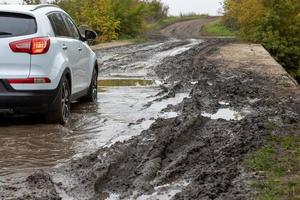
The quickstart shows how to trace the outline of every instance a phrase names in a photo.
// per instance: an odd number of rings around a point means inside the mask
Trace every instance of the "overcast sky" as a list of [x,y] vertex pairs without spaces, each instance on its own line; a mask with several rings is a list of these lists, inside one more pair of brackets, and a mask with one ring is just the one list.
[[22,0],[0,0],[0,3],[4,3],[13,4],[20,4],[24,1]]
[[[217,15],[219,10],[221,9],[221,5],[219,4],[224,1],[222,0],[160,0],[169,6],[170,10],[169,11],[171,15],[178,15],[181,13],[185,14],[187,13],[194,12],[200,14],[204,14]],[[11,3],[19,3],[23,1],[21,0],[0,0],[0,3],[6,2]]]
[[163,2],[168,5],[169,5],[170,9],[169,11],[171,15],[178,15],[181,13],[186,14],[184,13],[194,12],[200,14],[204,14],[217,15],[219,10],[221,7],[220,3],[224,1],[222,0],[160,0]]
[[5,3],[3,2],[7,3],[12,4],[17,4],[22,3],[22,0],[0,0],[0,3]]

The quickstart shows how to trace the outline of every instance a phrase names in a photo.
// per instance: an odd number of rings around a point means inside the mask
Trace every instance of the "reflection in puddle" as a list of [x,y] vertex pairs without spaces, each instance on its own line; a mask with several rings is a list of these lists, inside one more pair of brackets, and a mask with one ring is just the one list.
[[214,120],[218,119],[231,120],[240,120],[244,118],[241,114],[241,113],[235,111],[229,108],[221,108],[223,109],[219,109],[215,114],[212,114],[204,112],[201,114],[202,116],[210,118]]

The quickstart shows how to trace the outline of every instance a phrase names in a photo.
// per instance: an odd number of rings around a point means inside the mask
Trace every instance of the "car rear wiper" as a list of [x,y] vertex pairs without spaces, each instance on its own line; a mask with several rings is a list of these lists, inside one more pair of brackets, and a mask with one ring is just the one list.
[[0,32],[0,35],[12,35],[12,33],[6,32]]

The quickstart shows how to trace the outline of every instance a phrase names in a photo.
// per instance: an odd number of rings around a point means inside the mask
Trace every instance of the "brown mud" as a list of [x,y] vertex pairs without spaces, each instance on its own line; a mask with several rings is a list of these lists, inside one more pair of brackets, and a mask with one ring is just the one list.
[[204,37],[200,35],[200,31],[202,26],[207,23],[213,21],[215,21],[218,17],[207,16],[207,17],[204,16],[199,19],[191,20],[175,23],[164,28],[160,30],[160,35],[162,35],[166,37],[173,37],[182,39],[189,38],[200,38]]
[[[250,186],[250,180],[252,175],[245,172],[241,164],[246,154],[254,150],[261,145],[265,137],[271,134],[279,135],[298,134],[300,118],[300,100],[299,89],[282,83],[281,77],[271,77],[247,69],[252,67],[255,63],[243,63],[241,68],[225,67],[224,59],[214,56],[219,49],[227,45],[228,41],[224,40],[210,40],[196,44],[187,50],[163,58],[157,65],[153,65],[146,71],[142,70],[145,62],[137,69],[134,65],[135,72],[131,65],[132,57],[126,57],[126,46],[120,60],[132,74],[148,77],[156,77],[164,83],[157,92],[157,97],[147,103],[146,107],[174,96],[179,93],[189,92],[189,96],[177,105],[170,105],[163,111],[179,113],[172,118],[159,118],[147,129],[140,134],[124,142],[116,142],[110,146],[101,148],[96,152],[50,169],[37,171],[31,175],[9,180],[0,185],[0,199],[109,199],[175,199],[190,200],[199,199],[203,200],[216,199],[222,200],[231,199],[251,199],[255,196],[255,192]],[[111,75],[118,71],[117,76],[124,68],[118,69],[118,58],[111,58],[117,62],[103,62],[103,71]],[[136,58],[142,60],[152,54],[146,45],[142,54],[135,52]],[[117,49],[113,48],[107,51],[122,51],[122,47]],[[140,123],[145,120],[142,118],[135,123]],[[165,44],[162,49],[167,52],[167,48]],[[186,41],[178,41],[179,46]],[[271,123],[274,127],[269,129]]]

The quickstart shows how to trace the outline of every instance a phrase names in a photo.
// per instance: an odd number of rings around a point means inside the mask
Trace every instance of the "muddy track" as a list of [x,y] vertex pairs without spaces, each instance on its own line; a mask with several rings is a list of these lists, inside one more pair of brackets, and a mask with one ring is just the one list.
[[212,21],[216,20],[217,17],[211,17],[207,16],[209,17],[204,17],[200,19],[191,20],[182,22],[179,22],[168,26],[160,30],[160,34],[167,37],[174,37],[182,39],[189,38],[201,38],[200,33],[201,27],[205,24]]
[[[300,101],[298,92],[289,92],[281,85],[274,85],[278,80],[249,71],[244,70],[252,67],[253,63],[243,63],[243,68],[224,68],[225,62],[221,57],[214,56],[219,48],[227,44],[228,40],[211,40],[207,41],[183,40],[168,40],[157,42],[98,51],[99,61],[103,66],[101,70],[103,78],[124,75],[157,79],[161,82],[157,94],[153,94],[145,104],[141,112],[155,103],[169,99],[183,92],[188,92],[188,96],[179,104],[168,105],[163,111],[178,113],[174,116],[155,118],[151,126],[127,141],[114,143],[110,146],[104,147],[89,155],[69,162],[51,169],[40,170],[28,176],[23,177],[0,184],[0,199],[76,199],[81,200],[106,199],[110,200],[117,199],[160,199],[164,200],[171,199],[190,200],[199,199],[203,200],[214,199],[224,200],[229,199],[252,199],[256,194],[250,186],[251,174],[246,173],[241,164],[246,154],[261,145],[265,136],[270,134],[268,127],[269,123],[276,124],[271,134],[292,134],[295,127],[299,127],[300,117]],[[148,117],[141,117],[135,124],[145,121]],[[115,130],[110,130],[113,135]]]

